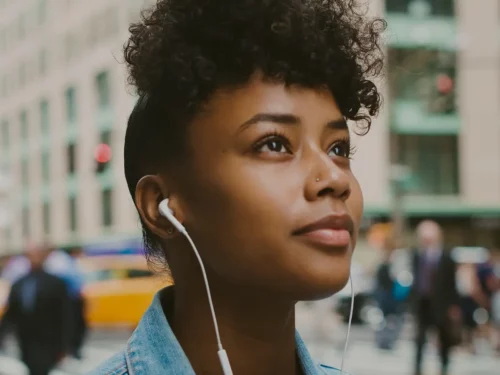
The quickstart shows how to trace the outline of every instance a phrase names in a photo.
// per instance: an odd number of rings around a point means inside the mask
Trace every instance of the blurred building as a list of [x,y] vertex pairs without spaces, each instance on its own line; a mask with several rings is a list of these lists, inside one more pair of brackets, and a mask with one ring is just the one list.
[[[0,252],[20,251],[26,239],[49,239],[60,245],[68,246],[138,235],[138,221],[124,180],[122,155],[124,134],[127,118],[135,101],[134,97],[126,87],[125,67],[122,63],[122,47],[127,38],[127,26],[139,17],[139,11],[146,1],[138,0],[0,0],[0,171],[12,180],[12,187],[7,199],[11,202],[8,221],[4,223],[0,238]],[[111,156],[109,162],[98,165],[95,154],[99,151],[99,159],[104,162]],[[100,144],[109,145],[109,150],[104,149]]]
[[500,98],[500,6],[498,0],[378,0],[373,3],[374,11],[385,16],[389,25],[386,37],[387,72],[384,83],[385,91],[385,105],[383,113],[373,126],[373,132],[359,141],[355,167],[362,184],[366,201],[366,215],[376,220],[387,219],[394,204],[392,184],[393,172],[391,165],[398,164],[407,166],[410,173],[402,182],[405,190],[404,211],[411,227],[422,218],[433,217],[445,226],[448,240],[453,243],[500,247]]
[[[0,234],[0,252],[20,251],[25,240],[47,238],[62,246],[74,246],[139,236],[138,220],[124,180],[122,152],[126,122],[135,98],[126,85],[121,52],[129,23],[137,19],[145,0],[0,0],[0,175],[11,182],[9,191],[1,195],[3,211]],[[358,139],[354,167],[364,189],[367,218],[377,221],[390,217],[393,204],[391,181],[394,163],[407,166],[410,173],[405,180],[404,211],[411,224],[423,217],[435,217],[443,223],[455,242],[500,246],[500,17],[500,6],[497,0],[372,0],[372,12],[386,16],[389,26],[385,40],[388,61],[386,78],[380,83],[385,93],[385,107],[368,136]]]

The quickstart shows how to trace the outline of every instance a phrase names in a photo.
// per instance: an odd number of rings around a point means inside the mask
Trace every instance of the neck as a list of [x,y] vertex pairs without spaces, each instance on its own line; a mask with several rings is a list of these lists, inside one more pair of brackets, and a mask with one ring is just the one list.
[[[255,374],[271,375],[278,374],[298,374],[295,345],[295,319],[293,303],[281,303],[262,292],[252,292],[240,287],[233,287],[211,275],[209,279],[216,316],[224,349],[227,351],[233,372],[238,375]],[[204,285],[201,276],[185,282],[181,279],[176,282],[175,305],[172,320],[172,327],[175,334],[192,365],[196,374],[222,374],[217,354],[218,350],[214,326]]]

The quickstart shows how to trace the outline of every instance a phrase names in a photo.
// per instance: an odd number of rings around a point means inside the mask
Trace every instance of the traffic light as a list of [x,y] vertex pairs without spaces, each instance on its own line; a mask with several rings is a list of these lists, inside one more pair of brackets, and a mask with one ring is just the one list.
[[102,143],[97,146],[95,153],[96,167],[96,173],[99,174],[104,172],[107,168],[111,159],[112,154],[110,146],[107,144]]
[[429,107],[431,113],[444,114],[451,113],[455,111],[455,83],[451,74],[442,73],[437,75],[435,81],[433,91],[430,96]]

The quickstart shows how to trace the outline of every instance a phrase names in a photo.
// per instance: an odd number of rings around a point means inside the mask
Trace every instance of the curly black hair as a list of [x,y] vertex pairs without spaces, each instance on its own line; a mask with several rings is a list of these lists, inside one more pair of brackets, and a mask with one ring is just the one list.
[[[381,104],[381,97],[373,80],[381,73],[383,66],[383,54],[380,45],[380,36],[387,26],[383,19],[366,17],[366,7],[353,0],[159,0],[154,7],[142,13],[141,22],[130,25],[130,37],[124,48],[124,55],[129,71],[129,83],[134,86],[140,98],[129,120],[125,144],[125,173],[130,192],[134,198],[136,184],[143,175],[158,173],[160,166],[183,155],[184,131],[190,120],[217,89],[243,85],[258,71],[266,80],[330,90],[345,118],[357,122],[362,133],[367,133],[371,124],[371,117],[377,114]],[[164,256],[157,238],[143,225],[145,244],[150,256]]]

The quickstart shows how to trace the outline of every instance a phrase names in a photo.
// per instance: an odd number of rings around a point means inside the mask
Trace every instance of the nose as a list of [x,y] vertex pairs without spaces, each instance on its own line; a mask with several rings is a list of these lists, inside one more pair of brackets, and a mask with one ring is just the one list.
[[313,201],[328,196],[332,196],[338,199],[345,201],[348,199],[351,193],[351,185],[348,171],[338,165],[327,155],[323,152],[320,152],[315,159],[309,173],[307,182],[306,183],[306,200]]

